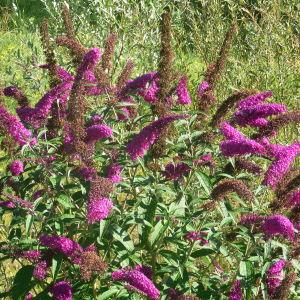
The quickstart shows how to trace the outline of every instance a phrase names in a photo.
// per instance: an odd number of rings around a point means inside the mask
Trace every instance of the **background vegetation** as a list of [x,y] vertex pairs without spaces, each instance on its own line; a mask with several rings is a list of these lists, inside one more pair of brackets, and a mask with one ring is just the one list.
[[[297,0],[241,0],[237,1],[205,0],[170,1],[173,6],[173,25],[174,47],[176,51],[176,64],[181,71],[186,71],[191,81],[191,86],[200,81],[206,65],[216,57],[220,44],[232,18],[237,18],[239,31],[232,50],[226,73],[218,86],[218,98],[220,102],[235,90],[242,88],[256,88],[262,90],[268,89],[273,91],[276,99],[287,103],[292,107],[299,107],[299,76],[300,62],[299,58],[300,40],[300,5]],[[117,49],[119,56],[118,65],[128,58],[132,58],[136,65],[136,74],[155,69],[157,64],[159,36],[158,22],[164,6],[169,1],[153,0],[130,1],[108,0],[76,0],[70,2],[77,32],[82,43],[88,46],[96,45],[101,47],[109,30],[117,31],[119,38]],[[56,34],[62,31],[62,22],[60,22],[60,1],[39,0],[17,1],[1,0],[0,53],[0,75],[1,85],[18,84],[34,93],[38,84],[45,84],[42,72],[33,66],[44,61],[43,57],[37,27],[42,18],[49,17],[52,33]]]

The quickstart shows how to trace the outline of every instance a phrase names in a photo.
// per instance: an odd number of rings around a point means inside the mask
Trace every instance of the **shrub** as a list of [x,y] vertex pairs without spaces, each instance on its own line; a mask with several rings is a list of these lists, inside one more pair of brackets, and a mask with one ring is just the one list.
[[[215,88],[226,67],[227,60],[236,30],[235,22],[229,28],[216,61],[208,65],[204,78],[195,89],[196,98],[191,97],[187,84],[188,78],[173,66],[171,43],[171,11],[166,8],[161,21],[161,48],[157,71],[150,71],[132,80],[133,61],[128,61],[118,76],[114,72],[113,52],[118,36],[114,33],[109,34],[103,51],[96,47],[89,49],[82,45],[75,35],[69,10],[63,6],[63,17],[67,34],[56,39],[57,45],[67,47],[72,57],[73,68],[67,70],[57,63],[46,20],[42,23],[41,32],[46,62],[42,67],[48,71],[50,89],[33,108],[22,91],[16,87],[6,87],[1,90],[1,97],[13,97],[18,103],[17,116],[12,115],[2,103],[0,107],[0,130],[3,135],[2,146],[7,154],[7,168],[1,179],[1,213],[3,224],[1,248],[3,267],[7,270],[12,262],[19,268],[12,283],[7,281],[6,291],[0,296],[16,299],[69,299],[141,299],[225,299],[286,299],[290,293],[297,297],[298,247],[299,171],[295,166],[295,160],[300,153],[300,141],[295,141],[289,145],[275,144],[274,139],[282,127],[291,122],[299,122],[299,111],[290,112],[284,105],[267,102],[273,93],[243,90],[227,98],[213,116],[210,109],[215,103]],[[266,201],[270,196],[273,202]]]

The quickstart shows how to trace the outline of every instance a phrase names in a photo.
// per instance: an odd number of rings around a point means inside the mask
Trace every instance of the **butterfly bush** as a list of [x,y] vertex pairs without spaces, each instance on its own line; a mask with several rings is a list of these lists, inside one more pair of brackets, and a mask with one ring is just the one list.
[[184,104],[182,105],[191,104],[191,102],[192,102],[190,97],[189,94],[187,86],[187,77],[185,76],[181,78],[178,84],[176,91],[178,99],[178,101],[177,99],[178,104]]
[[122,181],[122,175],[121,177],[122,168],[119,164],[115,163],[111,163],[107,168],[107,178],[108,178],[114,183],[118,183]]
[[65,281],[60,281],[56,283],[51,287],[51,293],[53,294],[53,298],[56,300],[69,300],[73,299],[72,294],[72,288],[69,282]]
[[159,299],[160,295],[160,293],[153,283],[141,270],[133,269],[134,270],[126,269],[119,269],[121,270],[114,271],[112,274],[112,279],[115,281],[123,281],[127,283],[128,284],[127,288],[129,289],[131,288],[137,291],[153,300]]
[[271,265],[267,271],[267,275],[266,281],[268,290],[268,294],[272,297],[274,294],[277,288],[281,285],[283,278],[283,270],[286,264],[286,262],[284,259],[280,259]]
[[88,223],[90,223],[92,224],[96,222],[106,218],[109,214],[113,206],[113,204],[111,200],[106,198],[99,198],[101,199],[93,200],[91,201],[88,206],[88,211],[87,215]]
[[243,298],[241,288],[241,284],[240,280],[235,280],[233,284],[230,291],[229,300],[242,300]]
[[16,160],[12,162],[10,166],[10,170],[13,176],[17,176],[21,174],[22,172],[23,174],[24,168],[23,162],[19,160]]
[[126,149],[130,156],[132,160],[136,160],[139,157],[143,156],[148,149],[153,145],[158,138],[163,128],[172,122],[176,120],[183,119],[187,117],[186,115],[170,115],[157,120],[153,122],[145,127],[127,144]]
[[[51,37],[44,22],[41,31],[45,57],[39,57],[39,90],[24,89],[18,83],[0,88],[1,165],[0,170],[0,261],[4,276],[0,275],[2,294],[9,299],[164,299],[298,299],[300,295],[297,279],[299,275],[300,174],[299,167],[300,141],[296,135],[282,134],[282,128],[299,125],[299,111],[293,111],[286,105],[272,100],[273,92],[240,89],[223,102],[221,96],[238,87],[221,87],[220,77],[232,60],[227,59],[236,29],[234,23],[230,26],[219,52],[207,57],[216,57],[215,61],[211,61],[204,72],[196,70],[195,76],[182,73],[173,62],[171,11],[164,11],[160,23],[161,49],[153,48],[153,61],[158,61],[157,68],[140,70],[127,58],[114,57],[115,53],[131,53],[117,50],[127,46],[119,42],[115,33],[109,33],[103,49],[82,45],[76,34],[68,6],[62,5],[62,17],[66,30],[65,36]],[[27,75],[28,86],[37,86]],[[37,95],[42,95],[39,101],[33,102]],[[7,100],[14,104],[7,108]],[[280,96],[274,92],[274,99]]]
[[111,137],[113,133],[111,128],[103,124],[99,124],[101,125],[92,125],[86,128],[86,143],[93,143],[99,140],[106,138]]
[[18,144],[22,146],[29,143],[29,144],[33,145],[35,144],[35,140],[32,136],[32,135],[31,131],[27,129],[17,117],[12,115],[8,112],[4,106],[0,105],[0,125],[2,130]]

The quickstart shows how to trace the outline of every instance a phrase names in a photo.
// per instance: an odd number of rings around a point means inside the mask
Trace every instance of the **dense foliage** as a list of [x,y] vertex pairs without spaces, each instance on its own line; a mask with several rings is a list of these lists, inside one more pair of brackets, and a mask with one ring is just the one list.
[[[63,6],[62,13],[66,34],[51,40],[47,20],[41,23],[40,30],[46,61],[40,66],[49,80],[49,89],[34,106],[21,87],[9,86],[1,88],[1,99],[12,99],[17,102],[16,115],[11,113],[2,102],[0,106],[0,126],[5,169],[0,178],[1,196],[0,208],[1,220],[1,268],[6,284],[1,296],[13,299],[212,299],[296,299],[300,296],[298,275],[300,266],[297,259],[299,254],[298,239],[300,196],[300,172],[296,162],[300,152],[300,142],[296,140],[280,145],[276,140],[282,128],[300,122],[300,112],[290,110],[286,105],[272,102],[272,91],[239,90],[229,97],[212,113],[216,104],[215,91],[227,61],[237,30],[237,23],[233,21],[226,34],[217,59],[209,64],[203,77],[195,87],[188,85],[188,77],[174,65],[174,54],[171,37],[171,13],[167,6],[162,14],[160,28],[161,45],[157,68],[132,79],[134,62],[127,60],[119,73],[113,62],[118,36],[109,32],[103,50],[96,47],[87,48],[78,39],[67,6]],[[18,269],[11,284],[4,274],[13,266]],[[59,53],[69,63],[58,64],[55,52]]]

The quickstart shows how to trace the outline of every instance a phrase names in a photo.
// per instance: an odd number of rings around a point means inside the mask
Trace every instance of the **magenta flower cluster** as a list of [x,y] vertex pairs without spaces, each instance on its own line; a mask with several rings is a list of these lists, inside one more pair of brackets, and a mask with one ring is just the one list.
[[283,177],[288,171],[295,160],[300,154],[300,142],[298,142],[286,147],[281,147],[281,151],[277,151],[275,155],[275,159],[270,166],[265,174],[264,183],[264,184],[269,186],[273,188],[275,188],[280,181]]
[[194,165],[198,166],[209,165],[213,164],[213,158],[212,154],[208,153],[210,154],[205,154],[200,157],[197,159],[193,161]]
[[128,284],[126,287],[130,290],[136,291],[148,297],[152,300],[156,300],[160,298],[160,294],[159,290],[155,287],[154,283],[143,273],[139,267],[139,270],[126,268],[127,269],[121,269],[113,272],[112,275],[112,279],[115,281],[122,281]]
[[190,231],[192,232],[188,232],[185,236],[186,239],[193,242],[198,241],[200,241],[201,245],[207,245],[209,243],[207,239],[207,232],[205,232],[199,231],[201,232],[194,231]]
[[255,214],[248,214],[241,217],[240,224],[244,225],[248,225],[257,224],[259,225],[262,231],[268,238],[280,235],[292,241],[295,237],[295,228],[292,222],[286,217],[282,215],[277,214],[279,215],[262,216]]
[[290,220],[286,217],[282,215],[272,215],[274,216],[269,216],[265,218],[263,223],[261,226],[262,230],[268,238],[269,237],[275,236],[277,235],[281,235],[289,239],[290,240],[294,240],[295,234],[295,230],[294,226]]
[[300,189],[297,189],[293,191],[288,195],[288,198],[286,202],[285,201],[284,205],[286,208],[291,208],[298,207],[300,204]]
[[186,175],[191,171],[191,167],[189,167],[186,163],[182,162],[181,162],[177,164],[171,163],[167,164],[164,171],[162,171],[163,176],[168,180],[177,180],[181,179],[184,175]]
[[60,281],[56,283],[51,287],[50,291],[53,295],[53,298],[56,300],[72,300],[72,288],[69,282],[65,281]]
[[90,181],[96,178],[97,174],[97,172],[95,168],[91,167],[83,167],[81,168],[80,168],[78,172],[81,177],[86,181]]
[[50,266],[50,264],[45,260],[40,260],[35,266],[33,272],[33,278],[34,276],[37,280],[41,280],[40,281],[45,279],[47,275],[48,270]]
[[73,262],[78,264],[80,261],[80,254],[81,254],[83,250],[81,246],[76,242],[68,238],[63,236],[49,235],[41,235],[39,239],[41,245],[46,247],[50,249],[55,252],[57,252],[64,255],[70,259]]
[[139,134],[138,134],[127,144],[126,149],[130,156],[132,160],[136,160],[139,157],[143,156],[148,149],[153,145],[160,135],[162,129],[172,122],[176,120],[183,119],[187,117],[186,115],[171,115],[159,119],[148,125],[141,130]]
[[187,86],[187,77],[185,76],[183,76],[180,80],[177,87],[176,91],[178,99],[177,98],[177,102],[178,104],[187,105],[192,103],[192,101],[189,94]]
[[232,286],[230,291],[229,300],[243,300],[243,298],[241,288],[241,281],[239,280],[235,280]]
[[220,147],[222,153],[226,156],[238,156],[248,154],[257,154],[257,155],[265,153],[265,147],[259,143],[251,139],[246,138],[245,136],[233,127],[227,122],[223,122],[220,127],[221,132],[227,140],[221,142]]
[[234,114],[235,120],[240,126],[247,126],[247,125],[260,127],[264,126],[268,124],[267,120],[265,118],[273,115],[277,115],[286,112],[286,106],[281,104],[271,104],[267,103],[269,104],[261,104],[252,106],[248,106],[240,109]]
[[37,142],[32,137],[32,135],[30,131],[26,128],[25,127],[17,117],[10,114],[4,107],[4,106],[0,105],[0,124],[2,128],[5,128],[6,132],[10,135],[13,140],[21,146],[25,145],[25,144],[29,143],[33,145]]
[[122,175],[121,177],[122,168],[119,164],[115,163],[111,163],[107,168],[106,173],[107,171],[107,178],[108,178],[114,183],[118,183],[122,181]]
[[241,109],[249,107],[252,107],[256,105],[258,105],[265,101],[267,99],[271,97],[272,97],[273,93],[270,91],[265,91],[260,93],[252,95],[251,95],[239,101],[237,106],[240,110]]
[[210,89],[210,86],[208,82],[207,81],[203,81],[203,83],[202,81],[198,87],[197,94],[198,92],[198,97],[201,98],[204,94],[206,91]]
[[97,125],[92,125],[86,128],[86,138],[85,142],[88,143],[94,143],[102,139],[111,137],[113,133],[111,128],[108,126],[103,124],[99,124]]
[[281,285],[283,278],[283,270],[286,264],[286,261],[282,259],[280,259],[271,265],[267,271],[266,276],[267,276],[266,281],[269,296],[272,297],[276,291],[279,286]]
[[18,115],[22,121],[31,125],[35,128],[39,128],[43,124],[50,113],[53,104],[56,100],[61,101],[61,99],[65,99],[63,101],[64,103],[67,96],[68,96],[71,90],[72,86],[72,82],[63,82],[53,88],[42,97],[37,103],[34,108],[28,107],[27,106],[23,107],[17,108]]
[[89,224],[92,224],[98,221],[105,219],[109,215],[111,210],[113,206],[113,204],[111,200],[107,198],[99,198],[101,199],[96,199],[91,201],[88,205],[87,219]]
[[10,170],[13,176],[18,176],[23,173],[24,169],[24,165],[22,161],[18,160],[14,160],[10,165]]

